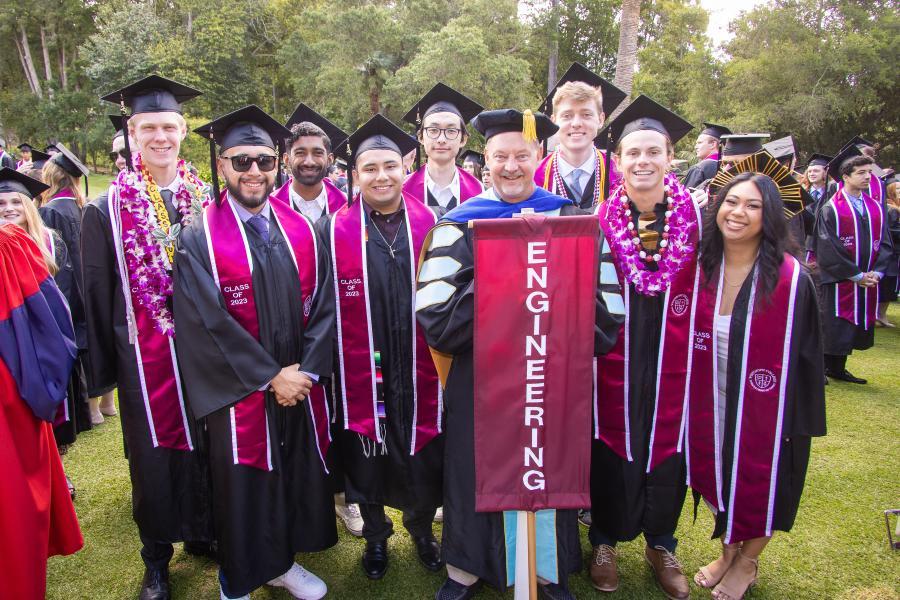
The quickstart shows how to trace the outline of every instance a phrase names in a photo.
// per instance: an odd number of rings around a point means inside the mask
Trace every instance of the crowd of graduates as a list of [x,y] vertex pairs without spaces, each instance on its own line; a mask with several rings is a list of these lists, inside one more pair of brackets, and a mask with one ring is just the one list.
[[[681,177],[674,169],[674,147],[694,126],[644,95],[607,120],[628,95],[579,64],[573,64],[536,112],[508,108],[489,110],[439,82],[404,117],[414,136],[378,113],[350,135],[302,102],[285,125],[250,105],[195,129],[210,144],[211,182],[178,156],[188,131],[181,107],[201,92],[154,74],[102,98],[118,107],[109,157],[115,168],[109,188],[91,201],[86,194],[87,167],[62,142],[0,155],[0,314],[1,460],[5,491],[0,497],[0,569],[12,598],[44,597],[48,555],[75,553],[83,543],[73,505],[77,483],[66,479],[59,456],[80,432],[120,412],[145,578],[135,594],[142,600],[170,599],[168,567],[175,545],[218,562],[221,598],[245,598],[262,585],[285,587],[297,599],[325,597],[329,573],[313,574],[294,561],[298,553],[322,551],[337,543],[337,521],[365,542],[359,564],[367,577],[378,580],[388,571],[393,524],[384,507],[398,508],[423,568],[448,574],[437,600],[471,599],[485,584],[504,591],[515,582],[507,515],[475,511],[473,338],[475,265],[470,221],[535,213],[553,217],[594,214],[600,225],[594,349],[595,373],[591,434],[590,506],[557,508],[537,534],[540,597],[573,598],[567,579],[586,565],[592,586],[601,593],[619,589],[616,544],[644,536],[646,558],[664,597],[687,599],[692,585],[676,555],[675,531],[689,486],[713,513],[720,553],[691,578],[718,600],[741,598],[758,577],[760,556],[775,530],[790,532],[797,514],[813,437],[825,435],[825,385],[831,380],[866,383],[846,370],[847,355],[873,346],[875,325],[890,327],[885,305],[897,298],[900,186],[876,161],[875,144],[857,136],[840,149],[813,153],[802,171],[794,141],[704,123],[696,140],[697,163]],[[483,154],[465,149],[472,128],[486,138]],[[579,524],[587,528],[592,554],[582,557]]]

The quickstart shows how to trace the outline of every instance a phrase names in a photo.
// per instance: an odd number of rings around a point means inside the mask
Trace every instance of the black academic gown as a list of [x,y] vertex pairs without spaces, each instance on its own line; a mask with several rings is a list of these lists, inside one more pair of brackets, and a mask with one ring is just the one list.
[[[851,354],[853,350],[866,350],[874,345],[874,322],[868,329],[864,329],[864,288],[857,286],[859,318],[859,326],[836,316],[835,290],[837,284],[867,270],[859,267],[852,256],[845,250],[837,235],[836,213],[826,203],[819,208],[817,224],[816,260],[821,280],[823,307],[824,350],[826,355],[843,356]],[[889,229],[889,218],[885,210],[882,228],[881,245],[872,271],[888,273],[894,250]],[[868,218],[858,213],[859,233],[857,243],[859,250],[859,265],[868,266],[872,250],[869,243],[870,225]]]
[[683,185],[688,188],[697,188],[703,183],[713,178],[717,172],[718,160],[704,159],[690,168],[685,175],[683,181]]
[[40,208],[39,213],[45,225],[58,233],[65,245],[68,259],[71,263],[71,278],[67,281],[68,287],[68,292],[66,296],[72,316],[77,345],[80,351],[87,350],[87,326],[85,318],[81,254],[82,220],[82,210],[73,198],[58,197],[51,200]]
[[[449,224],[438,227],[457,227],[464,234],[450,246],[428,250],[426,259],[436,256],[449,256],[461,263],[460,270],[440,280],[456,288],[447,301],[417,310],[418,321],[424,327],[429,345],[440,352],[453,355],[444,397],[446,409],[445,427],[447,450],[444,457],[444,526],[442,540],[442,553],[446,563],[475,575],[501,590],[506,590],[505,530],[502,513],[483,513],[475,511],[473,322],[474,318],[474,283],[473,232],[464,224]],[[558,580],[565,585],[568,575],[581,569],[582,560],[576,510],[557,510],[556,517]],[[609,351],[615,343],[620,321],[608,313],[598,288],[595,334],[595,355]],[[584,214],[581,210],[570,205],[561,209],[560,216]]]
[[319,282],[306,328],[303,323],[300,285],[288,244],[278,228],[272,226],[267,244],[253,228],[244,226],[253,259],[253,289],[259,324],[260,341],[255,340],[226,310],[224,299],[212,275],[205,231],[199,222],[187,227],[181,235],[175,273],[174,313],[179,339],[178,354],[193,416],[206,422],[215,525],[222,569],[232,596],[244,595],[288,571],[297,552],[323,551],[337,543],[333,498],[319,454],[309,409],[305,402],[289,408],[278,405],[272,392],[266,392],[266,409],[271,440],[273,471],[233,464],[229,407],[268,383],[284,367],[299,362],[303,371],[325,378],[331,371],[334,306],[330,264],[323,252],[317,257]]
[[[630,541],[642,533],[652,536],[664,536],[673,534],[677,525],[686,493],[686,479],[684,455],[677,453],[657,465],[650,473],[646,472],[650,435],[653,423],[657,370],[665,295],[649,296],[640,294],[629,285],[630,326],[629,349],[629,405],[631,462],[622,458],[600,440],[593,439],[591,469],[592,526],[591,537],[595,543],[599,537],[612,542]],[[665,203],[659,203],[654,208],[657,218],[649,227],[661,234],[664,224]],[[639,215],[634,211],[635,227]]]
[[[382,389],[386,418],[381,424],[384,443],[380,444],[358,433],[343,429],[342,398],[340,386],[335,386],[337,434],[335,440],[341,468],[345,474],[345,493],[347,502],[390,506],[408,512],[433,512],[442,504],[444,435],[440,434],[414,455],[410,455],[411,434],[414,414],[412,369],[411,272],[410,256],[406,225],[402,223],[393,244],[395,249],[393,258],[387,244],[376,230],[369,216],[365,215],[368,233],[367,254],[368,292],[371,308],[371,324],[374,347],[381,352],[383,384]],[[323,246],[331,252],[331,227],[330,218],[319,221],[318,228],[325,240]]]
[[[92,397],[112,388],[118,387],[119,410],[132,487],[132,513],[142,540],[165,544],[181,541],[208,541],[211,537],[211,516],[209,508],[208,474],[204,459],[198,449],[190,452],[153,446],[143,400],[134,347],[130,344],[125,313],[125,303],[112,234],[109,203],[103,195],[85,207],[82,229],[82,254],[89,355],[88,382]],[[172,224],[180,221],[180,214],[167,199],[166,206]],[[199,442],[197,432],[192,430],[192,439]]]
[[[772,526],[774,530],[791,531],[803,491],[810,452],[811,438],[826,435],[826,422],[822,341],[816,288],[809,274],[804,270],[799,277],[791,338],[790,361],[781,436]],[[730,323],[726,393],[727,397],[722,462],[724,505],[728,508],[732,473],[733,453],[741,379],[742,345],[734,341],[743,339],[747,322],[747,310],[751,286],[751,278],[747,278],[735,301]],[[713,537],[720,537],[726,530],[728,510],[717,513]]]
[[898,293],[897,287],[898,279],[898,272],[900,272],[900,210],[889,205],[886,205],[888,225],[893,245],[893,255],[885,275],[879,283],[879,297],[881,303],[897,301]]
[[[577,200],[576,205],[581,209],[585,211],[590,211],[594,205],[594,189],[596,184],[597,170],[595,169],[586,183],[582,192],[581,198]],[[573,199],[575,198],[575,194],[564,179],[563,184],[565,186],[568,198]]]
[[[67,387],[66,405],[69,416],[69,421],[53,426],[55,441],[60,446],[74,443],[78,433],[91,429],[90,412],[88,401],[87,384],[83,363],[84,351],[81,351],[74,364]],[[58,270],[54,278],[58,288],[69,303],[77,292],[74,267],[65,243],[56,231],[52,231],[51,237],[54,248],[55,261]]]

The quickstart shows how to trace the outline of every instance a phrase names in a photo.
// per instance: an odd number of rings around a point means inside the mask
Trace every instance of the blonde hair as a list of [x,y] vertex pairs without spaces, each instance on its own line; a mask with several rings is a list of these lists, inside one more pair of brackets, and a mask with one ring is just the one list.
[[896,208],[900,208],[900,182],[894,182],[888,183],[886,191],[888,193],[886,194],[888,203]]
[[591,86],[583,82],[577,81],[571,81],[565,83],[557,89],[552,102],[554,115],[557,111],[559,106],[562,102],[569,101],[580,103],[594,101],[598,110],[598,114],[603,114],[603,100],[600,88]]
[[53,160],[49,160],[45,164],[42,171],[42,181],[47,185],[51,187],[42,194],[43,200],[41,204],[52,199],[58,193],[65,190],[70,190],[80,209],[85,204],[84,197],[79,182],[80,177],[75,177],[68,173]]
[[59,269],[50,251],[45,244],[48,236],[53,244],[53,231],[45,226],[33,201],[24,194],[19,193],[22,202],[25,218],[25,222],[23,228],[35,242],[39,248],[45,263],[51,275],[56,275]]

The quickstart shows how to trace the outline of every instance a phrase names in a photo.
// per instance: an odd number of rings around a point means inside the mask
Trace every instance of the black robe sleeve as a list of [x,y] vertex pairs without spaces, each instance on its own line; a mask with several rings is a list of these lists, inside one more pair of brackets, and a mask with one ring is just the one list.
[[811,275],[804,270],[799,277],[793,325],[791,351],[790,387],[788,396],[791,400],[791,409],[784,427],[783,436],[799,436],[814,437],[826,435],[824,352],[817,293]]
[[199,222],[187,227],[180,236],[173,278],[174,286],[173,300],[177,353],[193,414],[197,419],[235,403],[269,383],[280,372],[281,367],[259,342],[228,313],[224,299],[212,276],[208,258],[205,234]]
[[84,288],[84,298],[89,358],[87,362],[89,388],[92,396],[99,395],[102,391],[114,388],[117,382],[116,337],[114,327],[114,309],[117,290],[118,268],[113,242],[111,225],[105,194],[86,206],[82,222],[81,250]]
[[851,256],[844,248],[837,234],[837,223],[834,211],[828,206],[822,205],[818,214],[816,230],[817,237],[816,242],[816,261],[822,277],[822,283],[831,283],[851,279],[862,272]]

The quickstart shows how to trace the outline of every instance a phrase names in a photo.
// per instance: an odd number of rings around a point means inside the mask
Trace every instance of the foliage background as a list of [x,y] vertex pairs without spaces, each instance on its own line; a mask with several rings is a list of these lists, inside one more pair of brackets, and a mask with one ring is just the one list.
[[[40,146],[57,138],[103,169],[112,129],[104,116],[117,110],[97,97],[153,71],[201,89],[205,95],[185,106],[190,124],[198,124],[248,103],[256,103],[278,118],[286,118],[301,99],[350,131],[378,110],[396,121],[435,81],[444,81],[487,106],[537,107],[547,88],[549,48],[558,46],[560,74],[577,59],[612,80],[615,70],[621,0],[184,0],[0,0],[0,127],[12,146],[24,140]],[[898,162],[897,128],[900,116],[896,70],[900,48],[900,14],[897,0],[775,0],[739,15],[731,24],[733,38],[716,48],[705,34],[709,16],[696,0],[642,1],[638,61],[632,96],[645,92],[695,123],[710,119],[740,129],[795,135],[805,158],[812,151],[831,153],[857,132],[880,143],[883,166]],[[187,157],[202,165],[207,152],[201,140],[190,140],[184,149]],[[27,47],[34,67],[31,76],[21,57]],[[692,135],[678,149],[690,150]]]

